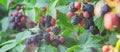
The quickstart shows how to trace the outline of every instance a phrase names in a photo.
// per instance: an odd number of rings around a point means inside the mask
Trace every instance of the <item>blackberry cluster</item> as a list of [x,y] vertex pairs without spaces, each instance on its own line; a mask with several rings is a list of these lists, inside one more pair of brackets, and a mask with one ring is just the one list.
[[13,17],[12,15],[12,20],[11,18],[10,22],[12,25],[12,29],[15,30],[21,31],[27,28],[26,24],[27,20],[27,16],[26,15],[22,13],[17,11],[17,13],[16,11]]
[[[70,19],[71,17],[71,23],[74,25],[80,24],[81,25],[86,29],[90,31],[91,33],[95,35],[95,34],[99,34],[100,33],[98,28],[99,27],[95,26],[93,19],[94,13],[94,6],[90,4],[88,4],[88,3],[83,6],[81,11],[80,7],[81,9],[81,5],[80,2],[74,2],[76,3],[71,2],[69,5],[70,12],[67,13],[67,15]],[[76,5],[75,6],[75,4],[76,4]]]
[[46,33],[44,37],[45,40],[47,44],[50,44],[56,47],[60,44],[61,44],[65,42],[65,38],[62,36],[57,37],[59,38],[55,38],[55,36],[49,33]]
[[56,19],[55,18],[51,18],[53,17],[49,15],[42,16],[42,15],[39,16],[41,17],[39,23],[43,25],[46,29],[50,27],[55,25],[56,21]]
[[89,30],[91,33],[95,35],[100,33],[98,28],[99,27],[95,26],[93,19],[94,14],[93,16],[94,10],[94,6],[90,4],[86,4],[84,5],[82,10],[85,12],[89,12],[88,13],[89,16],[86,18],[84,17],[85,24],[83,25],[85,29]]
[[[12,28],[13,30],[22,31],[27,28],[27,24],[26,26],[27,22],[27,17],[24,12],[18,12],[23,9],[24,10],[25,9],[25,5],[17,5],[16,8],[16,12],[15,13],[10,15],[12,17],[10,21],[10,22],[12,26]],[[10,7],[13,3],[14,2],[10,2]]]
[[42,16],[42,14],[39,22],[39,23],[43,25],[45,28],[46,32],[52,32],[56,35],[59,34],[60,30],[61,30],[60,26],[56,25],[56,19],[55,18],[51,18],[53,17],[49,15]]
[[[35,45],[33,46],[40,47],[43,41],[42,40],[44,39],[46,44],[48,44],[52,45],[56,47],[60,44],[63,44],[65,42],[65,38],[62,36],[58,36],[58,39],[57,37],[56,39],[54,34],[47,33],[45,34],[44,35],[42,30],[38,30],[37,35],[31,37],[27,39],[26,44],[27,45],[33,44]],[[32,32],[31,33],[32,35]]]
[[[43,39],[43,31],[42,30],[38,30],[38,31],[37,35],[34,36],[27,39],[26,44],[27,45],[34,44],[34,46],[39,47],[41,46],[42,42],[41,40]],[[32,33],[31,32],[31,34],[32,34]]]

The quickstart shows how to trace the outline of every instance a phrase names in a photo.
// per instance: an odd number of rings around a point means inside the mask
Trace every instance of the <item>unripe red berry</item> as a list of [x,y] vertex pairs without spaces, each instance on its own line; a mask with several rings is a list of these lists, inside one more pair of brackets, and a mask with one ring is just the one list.
[[63,36],[59,36],[59,39],[60,43],[64,43],[65,42],[65,38]]
[[32,21],[31,22],[30,20],[29,25],[31,28],[34,23],[33,21]]
[[68,12],[67,15],[68,18],[72,18],[73,15],[74,17],[74,12]]
[[50,41],[52,41],[56,38],[55,37],[54,35],[50,35]]
[[54,18],[51,19],[51,24],[54,26],[56,23],[56,19]]
[[50,28],[49,26],[47,29],[46,27],[46,32],[51,32],[52,30],[51,26]]
[[89,14],[86,10],[84,13],[83,11],[83,15],[85,18],[89,18]]
[[80,9],[81,7],[81,3],[79,2],[75,2],[74,6],[76,9]]
[[44,23],[45,21],[45,19],[43,15],[40,19],[40,23]]

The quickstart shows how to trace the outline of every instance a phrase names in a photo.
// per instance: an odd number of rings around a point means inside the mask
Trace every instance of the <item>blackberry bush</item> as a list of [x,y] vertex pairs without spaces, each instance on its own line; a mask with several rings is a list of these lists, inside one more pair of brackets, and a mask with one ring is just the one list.
[[120,52],[120,14],[120,1],[118,0],[0,0],[0,52]]

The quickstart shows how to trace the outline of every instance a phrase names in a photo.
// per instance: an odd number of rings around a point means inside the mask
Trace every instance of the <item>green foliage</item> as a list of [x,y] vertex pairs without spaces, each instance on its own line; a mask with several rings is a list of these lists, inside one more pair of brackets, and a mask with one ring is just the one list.
[[[92,52],[91,49],[92,48],[94,48],[98,50],[96,51],[101,51],[101,47],[105,44],[109,44],[115,46],[116,43],[118,39],[116,37],[117,32],[107,32],[107,36],[97,36],[92,34],[88,31],[86,30],[82,27],[78,25],[73,25],[72,26],[71,21],[68,17],[67,19],[66,13],[69,12],[69,8],[68,5],[70,2],[74,2],[78,1],[85,2],[85,0],[13,0],[13,1],[15,4],[10,7],[9,5],[10,1],[11,0],[1,0],[0,3],[3,7],[4,6],[3,8],[0,6],[0,29],[1,27],[0,36],[0,52],[7,52],[5,51],[14,52],[25,52],[26,45],[25,44],[26,39],[32,36],[36,36],[35,35],[31,35],[31,32],[27,30],[34,30],[32,31],[37,32],[38,30],[38,28],[28,28],[21,32],[17,32],[13,33],[13,30],[10,29],[10,24],[9,22],[11,18],[9,17],[11,13],[14,13],[16,11],[15,8],[18,5],[24,5],[26,6],[25,10],[21,10],[21,11],[25,11],[25,13],[28,17],[28,20],[31,20],[35,22],[35,23],[39,22],[40,17],[39,14],[45,15],[48,14],[52,16],[52,17],[57,19],[57,26],[58,24],[61,28],[60,36],[61,35],[63,35],[65,38],[65,42],[57,47],[57,48],[53,46],[49,45],[48,45],[44,42],[41,43],[43,44],[39,47],[37,47],[36,52]],[[96,27],[97,25],[101,33],[104,30],[103,17],[99,18],[94,17],[94,20]],[[48,9],[44,13],[42,10],[43,7],[46,7],[47,5]],[[92,0],[92,4],[99,1],[100,0]],[[56,13],[57,9],[59,13],[57,15]],[[2,13],[6,14],[2,16],[1,15]],[[43,29],[45,30],[44,27]],[[46,40],[41,40],[44,41]],[[1,7],[2,9],[1,11]]]

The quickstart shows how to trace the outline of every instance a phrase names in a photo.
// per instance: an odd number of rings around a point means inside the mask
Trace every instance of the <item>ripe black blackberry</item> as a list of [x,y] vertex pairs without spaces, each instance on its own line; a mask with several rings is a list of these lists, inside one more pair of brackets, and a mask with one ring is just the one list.
[[112,9],[106,4],[101,8],[102,10],[101,14],[103,15],[110,11]]
[[46,15],[45,18],[45,22],[50,22],[52,18],[52,16],[48,15]]
[[85,7],[84,5],[82,10],[85,11],[87,11],[91,16],[94,11],[94,6],[90,4],[86,4]]
[[58,39],[54,39],[51,43],[51,45],[56,46],[54,47],[58,47],[58,46],[60,43]]
[[95,35],[100,33],[98,27],[96,26],[90,26],[89,30],[91,33]]
[[51,26],[51,23],[49,22],[45,22],[45,28],[47,28]]
[[50,38],[50,33],[46,33],[44,37],[46,43],[49,44],[51,43]]
[[72,17],[71,22],[74,26],[75,25],[79,24],[81,22],[82,18],[83,17],[76,14]]
[[39,29],[37,35],[36,36],[38,40],[44,39],[43,38],[43,31]]
[[54,26],[52,30],[55,35],[57,35],[60,31],[61,30],[60,26]]
[[84,18],[85,24],[83,25],[85,29],[89,29],[90,27],[90,26],[94,25],[94,23],[92,19]]
[[71,2],[69,5],[69,10],[72,12],[78,11],[77,10],[74,6],[74,2]]

